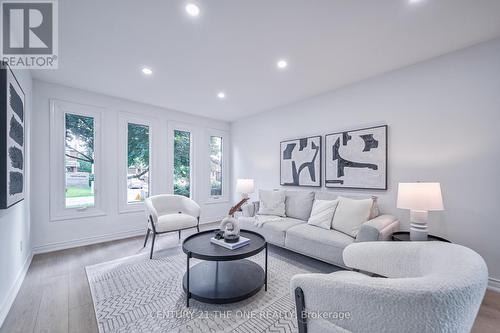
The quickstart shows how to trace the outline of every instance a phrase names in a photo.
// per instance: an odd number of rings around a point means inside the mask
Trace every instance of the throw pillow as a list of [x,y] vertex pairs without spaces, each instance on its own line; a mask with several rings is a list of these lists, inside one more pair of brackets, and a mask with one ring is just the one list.
[[352,199],[339,196],[339,203],[333,218],[332,227],[336,230],[351,236],[356,237],[360,227],[364,223],[369,219],[373,205],[373,198],[365,199]]
[[259,209],[258,214],[263,215],[273,215],[278,216],[285,217],[285,190],[259,190]]
[[307,221],[310,217],[314,199],[314,192],[302,191],[288,191],[287,189],[285,197],[285,212],[287,217],[289,217],[305,221]]
[[[365,196],[354,196],[350,197],[350,195],[348,198],[359,200],[360,199],[365,199],[372,198],[373,200],[373,204],[370,215],[369,219],[372,219],[377,217],[381,214],[380,213],[377,201],[377,196],[373,196],[369,197]],[[332,192],[323,192],[317,191],[319,192],[315,192],[314,200],[334,200],[338,198],[339,197],[336,193]]]
[[330,230],[332,225],[332,219],[334,215],[336,209],[339,202],[339,200],[314,200],[310,218],[308,220],[308,224],[320,227],[324,229]]

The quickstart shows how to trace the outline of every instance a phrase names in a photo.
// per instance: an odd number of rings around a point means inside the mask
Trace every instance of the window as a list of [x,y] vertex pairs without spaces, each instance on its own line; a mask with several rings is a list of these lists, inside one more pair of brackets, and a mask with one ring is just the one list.
[[149,187],[150,149],[149,126],[140,124],[128,123],[127,128],[127,203],[132,203],[141,202],[149,196]]
[[65,208],[94,207],[95,203],[94,180],[95,182],[94,163],[94,142],[95,138],[94,131],[94,117],[65,113]]
[[102,109],[98,107],[55,100],[51,100],[50,155],[50,192],[50,216],[51,221],[104,215],[105,213],[102,209],[102,198],[100,190],[101,169],[100,148],[100,123]]
[[210,164],[210,196],[214,197],[218,197],[223,195],[223,138],[219,136],[210,136],[209,154]]
[[191,164],[192,166],[191,155],[192,144],[191,133],[188,131],[175,129],[173,132],[174,140],[174,154],[173,161],[174,159],[173,178],[173,194],[182,195],[187,197],[191,197],[192,190],[191,187]]
[[153,180],[155,165],[155,161],[154,152],[151,147],[154,139],[154,124],[159,122],[147,116],[124,112],[120,112],[118,118],[118,162],[117,166],[118,174],[118,209],[119,213],[129,213],[143,211],[143,203],[145,199],[154,193],[155,187]]
[[229,167],[228,163],[229,159],[229,149],[227,149],[229,142],[229,136],[227,132],[215,129],[206,129],[206,139],[208,151],[208,165],[207,178],[208,178],[206,195],[208,196],[206,203],[220,203],[229,201],[229,183],[228,179],[229,175]]

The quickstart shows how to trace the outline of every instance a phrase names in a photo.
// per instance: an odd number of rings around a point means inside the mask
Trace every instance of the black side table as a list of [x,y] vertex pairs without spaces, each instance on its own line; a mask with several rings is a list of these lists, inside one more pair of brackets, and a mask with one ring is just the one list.
[[[395,241],[410,241],[410,233],[408,232],[403,232],[405,231],[401,232],[396,232],[392,234],[392,240]],[[440,241],[444,242],[451,243],[450,241],[441,237],[436,236],[428,234],[428,241]]]

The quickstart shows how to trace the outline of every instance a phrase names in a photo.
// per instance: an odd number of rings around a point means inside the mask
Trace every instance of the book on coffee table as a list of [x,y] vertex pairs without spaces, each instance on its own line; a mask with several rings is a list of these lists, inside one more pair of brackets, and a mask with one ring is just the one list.
[[250,239],[240,236],[238,242],[232,243],[228,243],[223,240],[225,239],[217,239],[214,237],[211,238],[211,243],[221,246],[228,249],[233,250],[237,249],[249,244],[250,243]]

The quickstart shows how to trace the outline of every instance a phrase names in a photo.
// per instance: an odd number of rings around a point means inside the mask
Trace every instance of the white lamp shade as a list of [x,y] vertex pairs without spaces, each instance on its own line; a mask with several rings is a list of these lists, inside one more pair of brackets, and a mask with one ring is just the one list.
[[440,183],[430,183],[421,182],[417,183],[399,183],[398,190],[397,207],[403,209],[408,209],[418,211],[436,211],[444,209],[441,190]]
[[237,193],[245,194],[249,194],[254,192],[254,180],[252,179],[237,179],[236,190]]

